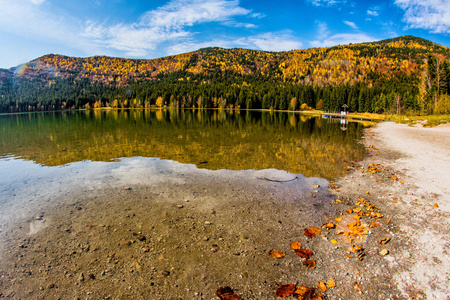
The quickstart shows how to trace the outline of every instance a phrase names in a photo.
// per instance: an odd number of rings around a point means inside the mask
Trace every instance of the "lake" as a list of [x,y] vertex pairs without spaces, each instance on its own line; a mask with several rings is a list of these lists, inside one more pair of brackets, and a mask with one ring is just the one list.
[[[279,112],[198,110],[94,110],[0,115],[0,270],[3,295],[30,299],[84,296],[90,299],[109,298],[118,299],[166,299],[204,297],[211,299],[220,286],[234,286],[247,298],[263,298],[274,292],[276,282],[302,274],[286,265],[275,266],[267,251],[288,244],[297,237],[301,227],[314,225],[318,226],[335,213],[331,197],[327,192],[329,181],[344,175],[349,162],[362,159],[366,155],[360,141],[364,124],[353,122],[342,124],[338,120],[322,119],[307,115]],[[286,264],[296,258],[285,259]]]

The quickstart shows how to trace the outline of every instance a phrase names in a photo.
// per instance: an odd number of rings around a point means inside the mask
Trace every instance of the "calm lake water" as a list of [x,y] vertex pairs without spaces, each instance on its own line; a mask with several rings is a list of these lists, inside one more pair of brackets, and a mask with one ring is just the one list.
[[362,159],[365,150],[358,142],[362,134],[363,124],[354,122],[342,126],[338,120],[332,120],[290,113],[206,111],[138,110],[124,111],[100,111],[58,112],[5,115],[0,116],[0,158],[15,158],[31,161],[41,166],[60,166],[82,161],[112,161],[126,157],[149,157],[165,159],[187,164],[194,164],[199,168],[214,170],[225,169],[234,170],[265,169],[272,168],[312,177],[319,177],[331,180],[343,174],[348,161]]
[[[304,280],[310,272],[300,264],[296,255],[287,254],[280,265],[267,255],[271,249],[287,249],[292,241],[299,240],[303,229],[310,226],[318,227],[338,214],[333,196],[328,192],[329,181],[344,174],[348,162],[364,158],[364,148],[359,142],[364,124],[356,123],[342,124],[338,121],[289,113],[204,111],[156,111],[127,110],[123,111],[77,111],[6,115],[0,115],[0,284],[5,297],[30,299],[213,299],[220,286],[232,286],[245,299],[273,299],[277,285]],[[324,239],[315,239],[314,244],[329,254],[334,246]]]

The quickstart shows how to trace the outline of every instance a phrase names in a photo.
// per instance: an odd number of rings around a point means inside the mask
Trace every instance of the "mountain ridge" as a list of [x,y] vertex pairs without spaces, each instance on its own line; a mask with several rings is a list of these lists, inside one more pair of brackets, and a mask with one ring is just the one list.
[[[191,96],[197,99],[186,104],[189,106],[214,107],[220,106],[214,98],[227,97],[225,107],[235,106],[251,108],[257,103],[256,107],[297,108],[297,104],[291,105],[292,98],[297,98],[297,102],[315,108],[321,108],[324,101],[328,110],[336,109],[338,104],[345,100],[353,87],[357,87],[359,95],[353,97],[360,98],[363,90],[368,89],[362,94],[374,94],[384,102],[382,95],[392,94],[388,104],[378,105],[353,105],[353,110],[380,111],[390,110],[395,97],[399,96],[407,100],[406,108],[427,112],[433,111],[430,104],[434,97],[436,107],[441,94],[449,94],[449,74],[450,49],[425,39],[412,36],[404,36],[373,42],[275,52],[237,48],[228,49],[217,47],[209,47],[190,52],[153,59],[132,59],[115,57],[99,56],[80,58],[54,54],[45,55],[29,62],[0,73],[0,80],[5,90],[5,81],[10,83],[9,90],[21,90],[17,86],[31,86],[50,89],[56,85],[61,89],[76,91],[76,82],[83,83],[84,90],[109,89],[111,93],[116,89],[128,90],[132,93],[146,95],[135,98],[137,107],[156,105],[158,97],[163,97],[162,104],[172,105],[171,97]],[[263,104],[263,100],[256,87],[263,83],[270,85],[283,85],[287,89],[297,90],[281,96],[290,98],[280,99],[281,105],[275,103]],[[127,107],[123,95],[117,95],[116,99],[111,95],[96,106],[116,106],[112,103],[117,100],[117,106]],[[325,97],[319,93],[331,89],[338,89],[345,86],[345,95],[337,96],[342,99],[333,104],[331,94]],[[187,92],[193,85],[204,91],[202,85],[215,85],[209,87],[207,95],[199,95],[206,100],[196,104],[199,96],[196,91]],[[213,91],[225,82],[231,85],[238,85],[239,89],[227,92],[223,86],[220,92]],[[315,88],[313,100],[299,99],[309,87]],[[150,87],[161,91],[159,95],[149,95]],[[182,95],[176,90],[182,85]],[[283,94],[280,90],[273,94]],[[59,99],[59,103],[67,102]],[[143,91],[145,85],[147,90]]]

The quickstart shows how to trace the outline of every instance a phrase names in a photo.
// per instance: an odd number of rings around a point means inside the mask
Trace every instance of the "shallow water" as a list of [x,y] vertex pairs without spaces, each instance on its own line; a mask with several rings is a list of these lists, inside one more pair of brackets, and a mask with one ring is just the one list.
[[240,115],[217,112],[182,112],[156,111],[102,112],[98,111],[0,116],[1,129],[0,190],[0,283],[6,296],[32,299],[82,296],[93,299],[107,298],[120,299],[188,299],[197,296],[210,300],[219,286],[231,285],[247,298],[265,298],[272,295],[277,283],[302,274],[291,265],[296,263],[296,256],[288,257],[277,266],[267,254],[269,250],[289,247],[305,226],[321,226],[334,211],[327,190],[328,180],[342,174],[347,161],[360,159],[364,153],[357,140],[361,133],[361,125],[350,123],[344,132],[341,125],[327,120],[285,114],[251,113]]

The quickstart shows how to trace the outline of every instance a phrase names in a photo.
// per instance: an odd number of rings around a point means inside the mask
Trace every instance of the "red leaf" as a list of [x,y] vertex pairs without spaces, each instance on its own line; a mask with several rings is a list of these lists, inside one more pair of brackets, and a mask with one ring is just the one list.
[[297,249],[299,250],[294,250],[298,256],[302,257],[303,258],[309,259],[309,257],[313,255],[313,252],[309,250],[305,249]]
[[309,238],[315,238],[315,233],[308,228],[305,228],[304,231],[304,235]]
[[294,284],[285,284],[287,285],[282,285],[279,287],[278,288],[276,292],[276,297],[287,297],[291,296],[294,292],[296,288],[296,285]]
[[228,287],[223,287],[219,288],[216,292],[216,295],[222,300],[241,300],[241,297],[237,296],[239,295],[234,294],[234,292],[232,288],[227,286]]

